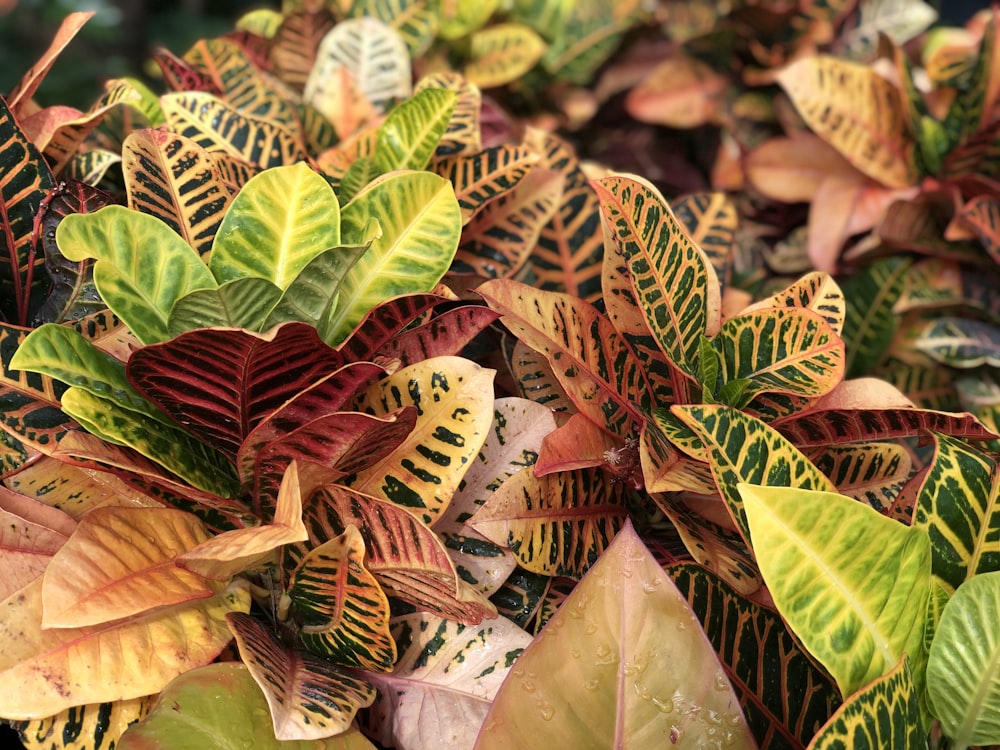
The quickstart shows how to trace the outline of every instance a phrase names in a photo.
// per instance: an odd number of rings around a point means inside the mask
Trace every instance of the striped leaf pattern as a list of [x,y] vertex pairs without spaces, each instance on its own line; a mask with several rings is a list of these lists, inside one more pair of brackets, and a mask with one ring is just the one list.
[[910,477],[912,466],[912,459],[906,449],[897,443],[873,441],[854,445],[829,446],[805,452],[808,458],[836,486],[839,493],[859,500],[882,512],[893,504],[903,486]]
[[527,629],[541,605],[542,601],[552,579],[548,577],[515,568],[513,572],[508,576],[499,590],[492,595],[491,599],[497,607],[499,614],[522,628]]
[[592,79],[595,71],[617,47],[624,33],[638,17],[640,3],[634,1],[608,4],[599,0],[583,0],[563,7],[561,18],[554,28],[555,38],[542,61],[546,69],[561,80],[583,85]]
[[397,297],[384,301],[369,310],[347,340],[342,343],[338,348],[349,361],[374,360],[381,349],[406,328],[433,309],[437,305],[444,302],[446,298],[433,294],[410,294]]
[[398,359],[403,367],[434,357],[459,355],[466,345],[499,318],[499,313],[479,305],[467,305],[448,310],[413,328],[402,331],[378,351],[381,357]]
[[212,246],[209,267],[217,280],[223,282],[246,276],[265,278],[284,290],[306,265],[322,252],[341,245],[341,215],[336,196],[325,180],[302,161],[297,164],[267,170],[253,177],[236,196],[221,223]]
[[557,379],[551,366],[545,357],[518,339],[514,344],[510,365],[521,395],[525,398],[547,407],[560,422],[564,422],[569,415],[576,412],[575,406]]
[[[305,509],[305,522],[309,531],[311,544],[316,545],[337,537],[350,525],[357,527],[363,536],[367,553],[364,565],[376,578],[386,594],[410,603],[418,609],[466,624],[477,623],[496,614],[495,608],[484,598],[470,588],[458,577],[456,568],[440,538],[412,512],[393,503],[363,494],[339,485],[325,485],[314,494]],[[297,562],[306,551],[287,547],[287,562]]]
[[778,80],[809,127],[833,146],[865,175],[888,187],[902,188],[914,185],[918,177],[914,157],[914,145],[907,133],[906,115],[900,91],[868,66],[828,56],[813,56],[791,64],[778,75]]
[[854,377],[867,374],[879,360],[888,346],[898,326],[898,318],[893,311],[893,306],[904,288],[904,281],[909,262],[904,256],[898,255],[878,261],[857,271],[844,281],[842,288],[846,303],[846,313],[842,335],[846,348],[846,377]]
[[171,131],[191,139],[208,152],[221,152],[266,169],[272,167],[301,161],[305,156],[295,132],[267,119],[243,113],[207,92],[190,91],[164,95],[161,101],[167,125]]
[[351,5],[350,12],[351,17],[355,18],[367,16],[376,18],[392,28],[405,42],[411,58],[416,59],[424,53],[434,40],[438,25],[438,6],[428,0],[359,0]]
[[523,268],[535,248],[543,230],[555,217],[563,196],[564,178],[557,172],[535,166],[512,189],[496,197],[472,216],[465,226],[452,270],[457,273],[474,273],[483,278],[512,277]]
[[482,97],[478,88],[458,73],[444,71],[423,76],[416,84],[413,92],[417,93],[427,88],[436,88],[455,92],[458,97],[448,125],[438,145],[436,155],[441,156],[479,152],[482,148],[480,126]]
[[541,156],[537,167],[555,171],[564,177],[562,198],[556,213],[541,231],[531,259],[531,269],[539,288],[569,293],[591,302],[601,297],[600,283],[603,253],[603,241],[600,230],[600,207],[598,198],[581,168],[577,157],[569,144],[555,135],[530,130],[525,142]]
[[915,344],[916,349],[924,352],[937,361],[948,366],[966,369],[984,365],[995,367],[1000,365],[1000,327],[976,319],[946,316],[936,318],[928,324]]
[[925,530],[905,526],[852,499],[834,493],[792,488],[740,484],[738,489],[744,505],[757,561],[779,612],[803,645],[831,673],[843,695],[850,695],[891,670],[906,653],[914,661],[918,690],[923,689],[923,672],[926,656],[923,639],[931,579],[931,549]]
[[342,363],[341,355],[322,344],[313,328],[302,323],[290,323],[261,335],[238,329],[208,329],[191,331],[167,342],[138,349],[126,365],[129,379],[138,390],[205,443],[222,452],[233,462],[244,439],[264,419],[302,389],[338,369]]
[[377,220],[382,230],[381,236],[373,240],[369,249],[349,270],[343,281],[337,310],[320,332],[324,340],[334,345],[342,342],[370,309],[379,303],[398,295],[430,292],[448,269],[457,249],[461,228],[460,210],[451,185],[441,177],[427,172],[400,172],[385,177],[369,186],[343,208],[341,216],[343,241],[350,243],[367,234],[372,219]]
[[680,564],[665,568],[666,572],[687,599],[720,657],[729,679],[739,696],[744,714],[760,748],[804,748],[809,744],[817,728],[825,722],[840,702],[836,687],[812,662],[795,640],[777,613],[745,598],[708,570],[692,564]]
[[611,475],[599,469],[583,469],[535,477],[531,469],[524,469],[506,480],[469,522],[472,527],[491,541],[511,549],[521,566],[527,570],[549,576],[555,575],[580,577],[593,565],[624,523],[626,515],[624,485],[613,481]]
[[127,728],[144,717],[148,712],[154,700],[153,696],[125,700],[76,706],[49,717],[27,721],[10,722],[10,726],[16,730],[25,750],[98,750],[118,744],[119,739]]
[[713,268],[720,283],[720,289],[724,289],[731,274],[731,260],[735,245],[735,239],[738,223],[737,209],[732,200],[723,193],[694,193],[670,202],[671,212],[683,226],[692,242],[700,248]]
[[731,318],[723,324],[719,333],[711,342],[719,358],[719,384],[705,383],[706,387],[714,389],[716,397],[722,400],[721,394],[727,385],[742,380],[748,381],[734,406],[743,406],[759,393],[772,392],[810,397],[820,396],[831,390],[844,378],[845,344],[824,319],[810,310],[799,308],[772,308]]
[[740,411],[727,406],[705,405],[676,405],[671,408],[672,414],[685,423],[711,452],[711,464],[716,483],[740,531],[749,543],[750,537],[744,510],[736,487],[737,483],[765,484],[769,487],[791,487],[835,493],[836,488],[798,449],[768,425]]
[[32,303],[32,297],[42,293],[47,283],[42,268],[44,259],[34,235],[34,220],[44,199],[55,183],[51,171],[38,151],[24,135],[4,101],[0,101],[0,200],[5,219],[3,228],[4,246],[0,259],[0,315],[7,322],[23,325],[28,325]]
[[254,277],[233,279],[214,289],[204,289],[190,292],[175,302],[167,320],[167,329],[170,336],[175,337],[187,331],[215,327],[233,327],[256,331],[264,330],[270,327],[271,315],[282,297],[282,290],[266,279]]
[[401,169],[421,170],[427,167],[450,120],[458,96],[453,92],[441,89],[428,88],[416,93],[393,109],[379,128],[374,156],[375,168],[382,174]]
[[320,739],[340,734],[349,728],[358,709],[371,705],[375,695],[375,689],[363,680],[339,668],[328,660],[305,652],[287,650],[277,637],[250,615],[232,612],[226,617],[239,649],[241,658],[266,698],[270,711],[275,734],[278,739]]
[[325,7],[310,11],[288,13],[283,16],[281,23],[270,42],[269,59],[275,74],[282,81],[300,92],[304,89],[310,72],[314,64],[317,50],[322,39],[333,27],[334,21],[332,14]]
[[824,319],[838,336],[842,333],[846,312],[846,303],[843,292],[833,278],[825,272],[814,271],[806,274],[781,291],[744,309],[743,313],[771,308],[799,308],[811,310]]
[[324,543],[307,553],[292,576],[288,593],[303,619],[299,634],[306,648],[313,653],[331,660],[338,664],[379,672],[390,670],[396,659],[396,647],[389,631],[389,603],[375,578],[363,565],[365,549],[364,539],[356,527],[349,525],[341,535]]
[[917,690],[913,678],[909,659],[905,655],[895,667],[850,697],[837,711],[815,736],[809,746],[810,750],[832,750],[845,747],[892,747],[927,748],[927,734],[924,728]]
[[986,195],[981,195],[974,198],[966,203],[962,208],[960,214],[963,221],[970,225],[981,243],[993,260],[1000,263],[1000,202]]
[[642,183],[623,177],[610,177],[595,181],[606,220],[612,228],[614,238],[626,260],[636,298],[645,315],[648,327],[669,360],[680,370],[693,378],[698,379],[697,361],[701,336],[718,332],[721,301],[719,286],[714,271],[699,248],[691,242],[662,197]]
[[638,436],[643,418],[638,410],[648,401],[648,384],[637,360],[610,322],[591,305],[573,296],[538,290],[524,284],[504,279],[485,282],[476,290],[503,316],[501,320],[519,339],[545,356],[560,384],[579,411],[612,434],[622,438]]
[[966,580],[976,575],[1000,569],[1000,497],[997,490],[998,467],[991,455],[947,435],[935,434],[935,450],[933,460],[921,483],[912,524],[927,530],[931,540],[933,573],[953,592]]
[[184,239],[203,257],[207,256],[219,226],[232,198],[217,167],[206,151],[190,139],[158,129],[147,129],[130,133],[123,145],[123,169],[129,208],[147,213],[160,219]]
[[221,91],[208,75],[180,57],[164,48],[159,48],[152,54],[152,58],[159,68],[168,91],[175,92],[206,92],[215,95],[221,95]]
[[523,24],[510,22],[495,24],[473,33],[470,40],[470,58],[463,70],[465,77],[480,88],[492,88],[509,83],[523,76],[534,67],[541,58],[546,48],[544,40],[531,28]]
[[521,182],[538,160],[538,155],[523,146],[499,145],[482,151],[476,154],[439,157],[433,162],[433,171],[450,181],[454,187],[462,213],[463,225],[468,224],[474,215],[492,201],[506,194]]
[[414,510],[426,523],[430,523],[444,511],[461,482],[463,474],[482,446],[489,431],[493,413],[493,372],[461,357],[446,356],[434,358],[400,369],[363,393],[355,403],[356,410],[382,416],[407,406],[417,408],[417,424],[406,440],[389,455],[371,464],[351,479],[350,486],[357,491],[377,496]]

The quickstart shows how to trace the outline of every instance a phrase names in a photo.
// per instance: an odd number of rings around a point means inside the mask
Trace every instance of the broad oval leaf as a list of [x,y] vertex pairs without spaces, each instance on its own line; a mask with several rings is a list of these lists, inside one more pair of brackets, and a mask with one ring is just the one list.
[[997,678],[997,664],[1000,660],[1000,638],[995,625],[1000,614],[1000,572],[992,572],[973,577],[961,585],[945,606],[930,647],[927,664],[927,687],[932,711],[940,721],[945,734],[955,748],[1000,744],[1000,685]]
[[893,669],[905,653],[913,660],[919,691],[926,657],[923,636],[931,585],[931,547],[925,530],[905,526],[852,499],[834,493],[794,488],[758,486],[740,483],[739,487],[758,563],[779,612],[806,648],[820,661],[837,682],[842,694],[850,695]]
[[209,581],[176,565],[177,558],[210,537],[202,523],[192,514],[168,508],[105,508],[95,509],[83,517],[73,534],[51,560],[42,580],[42,628],[73,628],[96,625],[136,615],[158,608],[210,597],[215,592]]
[[418,613],[395,618],[392,627],[400,656],[392,673],[368,675],[371,682],[378,687],[379,693],[368,718],[373,737],[382,744],[416,750],[437,750],[445,737],[453,747],[471,748],[492,700],[518,657],[531,640],[529,635],[505,618],[493,618],[472,627]]
[[324,340],[334,345],[342,342],[368,311],[381,302],[400,295],[431,292],[447,271],[456,252],[461,231],[461,212],[451,184],[441,177],[427,172],[401,172],[388,175],[371,184],[348,203],[342,212],[344,242],[353,242],[367,234],[367,228],[372,218],[379,222],[382,232],[343,278],[337,310],[325,321],[320,333]]
[[167,327],[172,338],[191,330],[218,327],[236,327],[256,331],[265,330],[273,310],[282,296],[282,290],[266,279],[255,277],[244,277],[231,280],[214,289],[197,290],[186,295],[175,303],[168,318]]
[[217,283],[197,252],[163,222],[155,217],[119,206],[108,206],[94,213],[67,216],[59,225],[56,237],[61,253],[70,260],[97,259],[94,271],[95,282],[107,306],[124,321],[134,335],[144,344],[167,340],[170,336],[167,323],[170,311],[176,301],[188,293],[201,289],[215,288]]
[[475,745],[476,750],[522,747],[658,747],[669,741],[694,746],[715,741],[745,748],[757,747],[742,715],[736,695],[691,609],[629,524],[625,527],[598,562],[581,581],[512,668],[491,707]]
[[871,67],[828,56],[810,56],[793,63],[779,73],[777,78],[808,125],[835,148],[863,173],[889,187],[907,187],[916,183],[918,177],[914,157],[914,146],[907,131],[906,116],[900,91]]
[[533,68],[541,58],[546,48],[544,40],[529,26],[517,23],[499,23],[473,33],[470,42],[470,61],[465,65],[464,74],[467,79],[481,88],[492,88],[509,83],[521,77]]
[[529,467],[513,475],[502,484],[469,522],[474,529],[495,543],[510,548],[523,568],[540,574],[579,577],[595,564],[626,519],[624,485],[600,469],[582,469],[536,477]]
[[343,665],[379,672],[390,670],[396,659],[396,645],[389,632],[389,602],[374,576],[364,566],[365,542],[356,526],[349,525],[341,535],[325,542],[307,553],[293,573],[288,593],[303,618],[299,634],[305,647],[313,653]]
[[157,698],[146,718],[123,734],[115,747],[121,750],[224,750],[233,746],[252,747],[258,750],[376,750],[357,729],[351,728],[342,734],[319,743],[315,740],[279,740],[275,737],[267,704],[261,691],[245,665],[238,662],[221,662],[192,670],[175,679]]
[[305,163],[301,162],[294,165],[273,168],[254,176],[239,192],[224,217],[213,242],[209,267],[219,283],[250,275],[266,279],[284,290],[306,265],[321,252],[340,245],[340,211],[337,199],[328,183]]
[[[78,628],[41,629],[43,582],[39,579],[0,603],[0,715],[12,719],[31,719],[51,716],[71,706],[133,698],[157,693],[178,674],[211,662],[232,638],[224,617],[227,612],[250,610],[250,599],[246,581],[237,581],[211,598],[166,609],[125,621]],[[145,654],[145,659],[134,659],[136,654]]]
[[807,457],[836,487],[838,492],[866,503],[882,513],[895,502],[904,484],[911,477],[913,461],[910,454],[904,446],[891,442],[872,441],[852,445],[828,446],[806,452]]

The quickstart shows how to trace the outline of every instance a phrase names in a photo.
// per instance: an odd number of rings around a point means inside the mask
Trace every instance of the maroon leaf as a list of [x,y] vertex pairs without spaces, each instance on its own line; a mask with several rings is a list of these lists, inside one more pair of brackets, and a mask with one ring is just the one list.
[[918,436],[928,430],[971,440],[991,440],[997,437],[971,414],[945,412],[914,408],[859,409],[832,408],[814,410],[807,413],[779,419],[771,425],[798,447],[814,446]]
[[244,440],[261,421],[302,390],[340,367],[343,363],[341,355],[324,343],[312,327],[303,323],[293,322],[277,327],[266,334],[256,334],[242,329],[222,328],[188,331],[170,341],[144,347],[133,354],[127,365],[128,376],[135,387],[196,437],[224,453],[235,463],[239,449]]
[[194,66],[166,49],[161,47],[153,52],[152,59],[159,66],[165,83],[169,90],[182,92],[197,91],[203,91],[211,93],[217,96],[221,96],[222,92],[210,77],[201,72]]
[[402,331],[380,348],[380,357],[400,359],[402,367],[437,356],[457,355],[475,336],[499,318],[499,313],[482,306],[469,305],[444,312],[423,325]]
[[413,321],[439,303],[448,299],[434,294],[413,294],[398,297],[385,301],[369,311],[351,334],[339,347],[339,351],[343,353],[347,361],[371,360],[379,353],[382,346]]

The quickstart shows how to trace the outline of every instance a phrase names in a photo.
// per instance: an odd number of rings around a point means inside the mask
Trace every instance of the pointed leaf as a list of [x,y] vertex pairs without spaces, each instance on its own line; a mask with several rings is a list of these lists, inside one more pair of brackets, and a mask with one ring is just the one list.
[[815,271],[803,276],[780,292],[744,308],[742,314],[772,308],[802,308],[811,310],[821,316],[830,326],[837,335],[841,335],[846,315],[846,304],[844,294],[835,280],[827,273]]
[[499,318],[499,313],[479,305],[469,305],[450,309],[434,317],[426,323],[402,331],[378,350],[381,357],[399,360],[403,367],[428,359],[441,356],[457,356],[479,334]]
[[88,12],[74,12],[67,15],[62,21],[48,48],[36,63],[31,67],[11,90],[5,98],[8,106],[13,110],[17,110],[20,104],[27,106],[60,54],[90,18],[94,15],[94,11]]
[[450,120],[457,98],[456,93],[440,89],[429,88],[418,92],[392,110],[378,130],[378,139],[374,155],[375,167],[382,174],[397,170],[421,170],[426,168]]
[[[768,487],[740,484],[738,489],[742,498],[758,562],[779,612],[804,645],[829,671],[844,694],[851,694],[892,669],[906,653],[921,674],[925,660],[923,633],[930,587],[931,547],[924,529],[909,528],[857,502],[834,493],[794,488]],[[924,683],[917,677],[918,691]]]
[[457,100],[450,121],[436,151],[437,155],[446,155],[462,153],[474,153],[482,150],[481,129],[481,115],[482,97],[479,88],[458,73],[447,71],[442,71],[423,76],[417,83],[414,89],[415,93],[428,88],[435,88],[456,92]]
[[[467,224],[475,214],[491,202],[507,194],[529,174],[539,156],[523,146],[500,145],[469,155],[459,155],[437,158],[433,164],[433,171],[446,178],[453,184],[462,212],[463,224]],[[463,245],[468,241],[463,232]]]
[[[536,639],[524,650],[494,701],[475,746],[479,749],[550,746],[653,747],[668,739],[674,743],[710,741],[718,731],[712,720],[720,722],[732,744],[749,748],[756,747],[729,682],[690,607],[628,524],[585,578],[577,586]],[[672,638],[661,637],[668,627]]]
[[349,525],[343,534],[316,547],[303,558],[292,577],[288,593],[302,617],[303,625],[299,633],[306,648],[311,652],[343,665],[379,672],[390,670],[396,659],[396,645],[389,633],[389,602],[375,578],[363,565],[365,546],[363,537],[355,526]]
[[966,369],[983,365],[994,367],[1000,365],[1000,328],[993,324],[966,318],[947,316],[936,318],[930,322],[914,345],[917,350],[925,353],[936,361],[949,366]]
[[374,689],[364,681],[347,673],[328,661],[304,652],[287,650],[275,635],[248,614],[230,613],[226,618],[236,640],[242,660],[265,697],[270,710],[275,736],[282,740],[303,740],[320,739],[340,734],[349,728],[358,709],[370,705],[374,697]]

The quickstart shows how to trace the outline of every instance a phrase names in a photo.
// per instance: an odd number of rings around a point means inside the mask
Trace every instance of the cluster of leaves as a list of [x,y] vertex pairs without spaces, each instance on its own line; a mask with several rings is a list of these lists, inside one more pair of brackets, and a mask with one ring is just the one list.
[[[881,259],[839,285],[826,268],[774,281],[754,299],[741,262],[741,203],[719,191],[667,199],[643,178],[585,169],[562,138],[516,122],[478,86],[584,83],[633,21],[633,10],[586,2],[492,4],[304,3],[247,15],[232,35],[199,42],[182,57],[157,53],[168,91],[158,96],[134,80],[113,81],[91,110],[37,109],[30,97],[86,15],[70,16],[50,50],[0,104],[0,180],[7,254],[0,262],[0,405],[4,581],[0,602],[0,712],[32,747],[211,747],[214,736],[274,747],[476,747],[713,745],[743,747],[923,746],[940,734],[956,747],[999,743],[994,669],[1000,574],[993,424],[946,400],[918,399],[886,372],[913,363],[891,320],[905,280],[915,310],[958,303],[904,257]],[[873,183],[909,208],[933,191],[987,190],[993,176],[967,154],[990,139],[992,24],[985,25],[979,51],[942,46],[953,68],[948,116],[928,113],[864,65],[805,54],[776,76],[802,117],[782,148],[805,140],[840,156],[840,186]],[[787,4],[774,13],[772,32],[795,5],[794,44],[758,34],[739,59],[851,29],[849,8]],[[913,146],[860,140],[855,126],[899,101],[919,114],[877,120]],[[766,191],[769,141],[745,158],[746,182]],[[734,8],[719,30],[723,41],[765,12]],[[885,40],[880,53],[913,81],[907,57]],[[526,44],[531,25],[558,36]],[[902,152],[908,182],[892,182]]]

